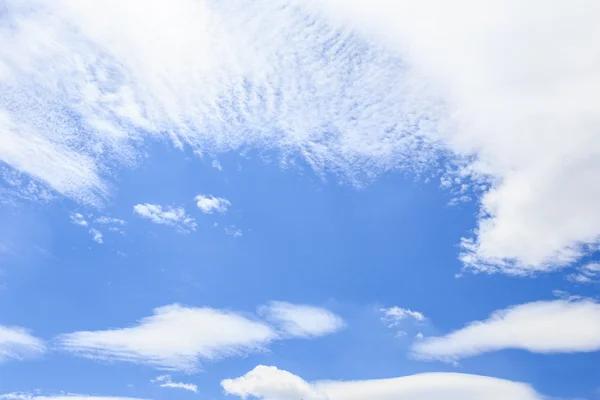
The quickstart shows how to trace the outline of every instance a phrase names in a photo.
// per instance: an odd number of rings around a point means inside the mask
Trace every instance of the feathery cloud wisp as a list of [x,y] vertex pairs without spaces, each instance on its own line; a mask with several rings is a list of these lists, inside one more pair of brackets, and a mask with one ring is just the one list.
[[0,362],[8,361],[12,359],[17,360],[38,356],[44,353],[46,349],[45,345],[43,341],[33,336],[24,329],[23,328],[2,326],[0,324]]

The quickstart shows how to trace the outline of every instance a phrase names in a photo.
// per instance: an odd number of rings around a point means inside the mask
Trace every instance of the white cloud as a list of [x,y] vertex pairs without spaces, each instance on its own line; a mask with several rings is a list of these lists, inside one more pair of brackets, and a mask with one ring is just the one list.
[[486,320],[471,323],[463,328],[441,337],[425,338],[414,345],[412,350],[416,357],[424,359],[436,359],[451,361],[488,352],[510,349],[521,349],[537,353],[558,353],[591,352],[600,350],[600,305],[588,299],[574,300],[562,300],[532,302],[495,312]]
[[95,205],[107,196],[112,165],[133,165],[140,156],[138,146],[149,137],[213,154],[249,147],[276,150],[290,165],[300,156],[318,172],[336,171],[355,184],[368,181],[384,171],[397,169],[438,170],[440,154],[459,157],[450,180],[463,198],[465,186],[482,191],[480,216],[473,236],[465,238],[461,258],[468,269],[514,273],[545,271],[567,265],[589,251],[585,245],[597,242],[600,232],[600,193],[596,188],[600,162],[599,113],[594,96],[600,89],[599,55],[589,50],[600,40],[600,3],[589,0],[552,1],[401,0],[293,0],[287,7],[275,0],[173,1],[110,0],[106,1],[37,0],[33,10],[18,0],[7,0],[4,8],[14,23],[0,30],[0,161],[67,196]]
[[224,230],[226,234],[234,237],[235,238],[241,237],[243,236],[243,232],[238,228],[234,225],[230,225],[230,226],[224,228]]
[[432,98],[437,97],[443,103],[435,133],[456,155],[467,157],[458,172],[456,185],[484,182],[489,185],[481,199],[481,211],[474,237],[464,241],[462,259],[468,269],[522,273],[554,269],[571,263],[589,250],[583,245],[596,243],[600,236],[600,192],[596,181],[600,171],[600,112],[594,97],[600,90],[600,54],[590,51],[600,40],[600,3],[588,0],[565,1],[473,0],[427,0],[418,2],[406,0],[298,0],[329,16],[331,21],[356,29],[403,55],[411,69],[411,78],[429,88]]
[[309,306],[299,306],[287,303],[272,303],[259,309],[268,321],[274,323],[275,327],[266,322],[245,314],[210,308],[185,307],[177,304],[156,308],[152,316],[141,319],[135,326],[124,328],[99,331],[84,331],[62,335],[57,338],[57,347],[74,354],[89,358],[110,361],[119,361],[150,365],[161,370],[195,371],[202,361],[213,361],[228,357],[242,356],[251,352],[262,351],[272,341],[285,339],[291,336],[309,338],[325,335],[340,330],[342,322],[340,318],[323,309]]
[[259,313],[276,326],[280,330],[283,335],[297,337],[317,337],[333,333],[338,331],[345,327],[343,319],[330,311],[323,308],[306,305],[300,305],[283,302],[272,302],[267,305],[260,308]]
[[121,219],[104,216],[101,216],[95,220],[96,223],[110,225],[120,225],[122,226],[126,224],[126,221],[125,221]]
[[211,164],[213,168],[218,169],[216,170],[222,171],[222,166],[218,160],[213,160]]
[[144,400],[142,399],[124,397],[102,396],[80,395],[81,394],[42,395],[29,393],[17,392],[0,395],[0,400]]
[[590,263],[578,268],[578,272],[567,275],[567,279],[576,283],[596,283],[600,281],[600,263]]
[[101,244],[103,243],[103,235],[101,232],[94,228],[90,228],[89,232],[92,236],[92,238],[96,243]]
[[83,226],[88,226],[88,221],[86,220],[85,219],[83,215],[79,213],[72,213],[70,216],[71,222],[76,225]]
[[195,371],[202,360],[210,361],[232,356],[243,355],[250,352],[262,350],[268,343],[277,338],[276,332],[267,324],[247,318],[240,314],[208,308],[190,308],[175,304],[155,309],[153,315],[142,319],[133,327],[100,331],[89,331],[77,332],[60,336],[57,341],[62,349],[85,357],[110,361],[123,361],[150,365],[163,370]]
[[[189,146],[198,153],[208,152],[212,154],[244,148],[275,149],[287,162],[301,156],[318,171],[336,170],[353,182],[367,181],[385,169],[427,165],[434,150],[424,135],[430,128],[431,104],[406,77],[406,70],[399,58],[346,33],[331,28],[321,21],[312,21],[300,8],[269,0],[250,1],[228,0],[221,2],[174,0],[167,5],[159,0],[113,0],[103,1],[37,0],[33,10],[17,0],[8,0],[4,6],[13,23],[0,31],[0,80],[2,120],[2,142],[0,160],[63,193],[82,201],[100,201],[106,197],[110,168],[118,163],[130,165],[140,158],[138,145],[148,138],[171,141],[176,147]],[[138,17],[143,8],[145,18]]]
[[0,324],[0,362],[8,361],[12,359],[17,360],[38,356],[45,352],[45,346],[43,341],[33,336],[22,328],[1,326]]
[[[382,322],[386,324],[390,328],[397,328],[406,325],[407,320],[410,320],[410,322],[418,324],[422,324],[426,321],[426,317],[420,312],[402,308],[395,306],[388,308],[382,308],[379,310],[383,315],[381,318]],[[407,333],[405,331],[399,330],[396,335],[398,337],[406,336]]]
[[170,388],[181,389],[197,393],[198,389],[197,385],[188,383],[177,382],[173,382],[170,375],[161,375],[152,380],[153,383],[159,383],[159,386],[165,388]]
[[544,398],[528,385],[522,383],[482,376],[452,373],[430,373],[382,380],[330,381],[310,383],[289,372],[273,367],[259,365],[242,377],[223,380],[221,383],[226,393],[244,398],[251,396],[265,400],[398,400],[462,400],[466,399],[489,400],[504,400],[508,399],[529,400],[540,400]]
[[381,308],[380,311],[383,315],[382,320],[387,323],[391,327],[396,326],[399,322],[404,320],[408,318],[418,321],[423,321],[427,318],[420,312],[402,308],[395,306],[388,308]]
[[155,223],[172,226],[184,231],[191,230],[195,230],[197,225],[195,221],[191,216],[187,215],[183,207],[176,207],[156,205],[147,203],[145,204],[138,204],[134,206],[134,212],[138,215]]
[[197,206],[203,213],[210,214],[214,212],[225,213],[232,204],[226,199],[222,198],[217,198],[211,195],[207,196],[203,195],[199,195],[195,197]]

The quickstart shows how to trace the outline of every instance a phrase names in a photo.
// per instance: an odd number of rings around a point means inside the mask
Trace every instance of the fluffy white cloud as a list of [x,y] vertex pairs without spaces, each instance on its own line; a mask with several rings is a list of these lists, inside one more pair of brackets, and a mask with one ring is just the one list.
[[280,303],[285,310],[282,315],[270,313],[273,303],[265,308],[269,311],[268,316],[274,315],[274,320],[283,331],[277,329],[266,322],[240,313],[217,309],[185,307],[177,304],[156,308],[153,315],[142,319],[134,326],[126,328],[97,331],[84,331],[62,335],[57,338],[57,346],[64,350],[84,357],[109,361],[122,361],[150,365],[163,370],[195,371],[201,361],[212,361],[228,357],[244,355],[251,352],[263,350],[270,342],[291,336],[312,337],[333,333],[337,328],[332,324],[340,319],[322,309]]
[[198,389],[197,385],[188,383],[176,382],[172,381],[171,375],[161,375],[152,380],[153,383],[158,383],[160,387],[166,388],[170,388],[181,389],[197,393]]
[[260,350],[271,341],[277,338],[277,333],[267,324],[247,318],[240,314],[208,308],[189,308],[175,304],[154,309],[154,315],[142,319],[133,327],[100,331],[84,331],[63,335],[58,338],[59,346],[65,350],[86,357],[104,360],[125,361],[151,365],[161,369],[191,371],[195,370],[201,360],[214,360]]
[[124,397],[102,396],[96,396],[75,394],[61,395],[43,395],[19,392],[9,393],[0,395],[0,400],[143,400],[143,399]]
[[141,217],[149,220],[155,223],[172,226],[184,231],[191,230],[195,230],[197,225],[195,221],[191,216],[187,215],[183,207],[176,207],[156,205],[147,203],[145,204],[138,204],[134,206],[134,212]]
[[0,326],[0,362],[6,361],[12,359],[19,360],[31,357],[39,356],[45,352],[45,346],[43,341],[33,336],[24,329],[15,327]]
[[231,204],[227,199],[221,198],[217,198],[211,195],[207,196],[203,195],[199,195],[195,197],[197,206],[203,213],[210,214],[214,212],[223,213],[227,211]]
[[425,338],[415,344],[412,349],[415,356],[424,359],[438,359],[448,361],[454,361],[461,358],[504,349],[522,349],[537,353],[558,353],[591,352],[600,350],[600,304],[588,299],[563,299],[552,301],[543,301],[524,304],[498,311],[492,314],[487,320],[474,322],[461,329],[441,337]]
[[263,315],[266,319],[278,327],[282,334],[287,336],[302,337],[316,337],[326,335],[340,330],[346,326],[343,319],[328,310],[323,308],[305,305],[300,305],[283,302],[271,302],[271,303],[259,309],[259,314]]
[[462,259],[467,267],[479,270],[525,273],[559,267],[574,261],[588,250],[585,245],[597,242],[600,234],[600,193],[597,182],[600,169],[600,109],[593,97],[600,91],[600,54],[590,51],[600,40],[600,3],[588,0],[565,1],[473,0],[427,0],[418,2],[407,0],[297,0],[330,17],[331,21],[355,28],[401,54],[411,67],[412,78],[426,86],[443,103],[435,133],[456,155],[467,157],[456,175],[459,183],[489,184],[481,200],[481,214],[474,237],[464,241]]
[[242,377],[223,380],[221,384],[226,393],[246,398],[250,396],[265,400],[412,400],[462,400],[467,399],[490,400],[541,400],[544,398],[528,385],[511,381],[482,376],[451,373],[430,373],[389,379],[340,382],[333,381],[309,383],[294,374],[277,368],[259,365]]

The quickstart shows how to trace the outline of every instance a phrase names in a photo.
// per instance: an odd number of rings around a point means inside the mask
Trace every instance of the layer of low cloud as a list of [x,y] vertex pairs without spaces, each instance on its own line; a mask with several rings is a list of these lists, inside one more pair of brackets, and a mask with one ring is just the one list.
[[23,328],[2,326],[0,324],[0,362],[3,362],[11,360],[20,360],[39,356],[45,352],[45,345],[43,341],[33,336]]
[[157,383],[160,387],[165,388],[180,389],[190,391],[196,393],[198,392],[198,388],[195,384],[179,382],[174,382],[170,375],[161,375],[152,380],[153,383]]
[[585,245],[596,243],[600,236],[600,193],[597,182],[600,171],[600,110],[594,95],[600,91],[600,54],[592,50],[600,40],[600,3],[590,0],[562,1],[542,1],[497,0],[482,2],[475,0],[428,0],[416,2],[407,0],[297,0],[338,24],[357,30],[402,55],[412,68],[416,79],[428,84],[445,106],[435,133],[456,154],[468,160],[458,172],[459,183],[485,184],[488,188],[481,198],[481,211],[474,237],[464,239],[462,259],[466,266],[480,271],[499,271],[518,274],[549,270],[571,263],[589,250]]
[[[175,370],[189,372],[197,370],[203,361],[215,361],[227,357],[242,356],[252,352],[263,351],[272,341],[289,337],[288,331],[283,332],[268,323],[250,315],[217,309],[186,307],[176,304],[155,309],[153,315],[142,319],[136,325],[126,328],[97,331],[83,331],[63,335],[57,338],[57,347],[73,354],[93,359],[128,362],[149,365],[162,370]],[[296,321],[292,335],[310,338],[334,332],[330,327],[322,327],[322,315],[315,313],[308,315],[299,311],[292,315],[286,314],[283,323],[290,324]],[[312,315],[316,322],[309,321]]]
[[328,310],[323,308],[306,305],[300,305],[283,302],[271,302],[271,303],[259,309],[259,313],[263,316],[270,322],[275,325],[282,334],[287,336],[308,338],[322,336],[336,332],[344,328],[345,324],[342,318]]
[[195,230],[197,225],[194,219],[189,215],[188,215],[183,207],[161,206],[162,205],[144,203],[146,204],[136,204],[133,209],[135,214],[154,223],[165,225],[172,226],[182,231]]
[[520,349],[538,353],[567,353],[600,351],[600,304],[588,299],[566,299],[528,303],[494,312],[487,320],[474,322],[461,329],[440,337],[425,338],[414,345],[412,350],[415,356],[422,359],[437,359],[445,361],[455,361],[461,358],[475,356],[483,353],[508,349]]
[[215,212],[220,213],[225,213],[232,204],[227,199],[215,197],[211,195],[199,195],[195,197],[197,206],[203,213],[207,214],[211,214]]
[[221,384],[227,394],[236,395],[244,399],[250,397],[265,400],[368,400],[462,400],[467,399],[490,400],[541,400],[544,398],[528,385],[522,383],[482,376],[451,373],[430,373],[390,379],[373,380],[339,381],[331,381],[310,383],[287,371],[272,367],[260,365],[240,378],[222,380]]

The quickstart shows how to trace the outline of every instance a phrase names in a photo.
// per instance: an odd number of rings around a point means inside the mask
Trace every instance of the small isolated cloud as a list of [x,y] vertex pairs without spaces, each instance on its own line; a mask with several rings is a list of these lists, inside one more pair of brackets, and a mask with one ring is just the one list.
[[137,325],[127,328],[98,331],[84,331],[63,335],[58,338],[59,346],[66,351],[85,357],[109,361],[123,361],[150,365],[163,370],[195,371],[201,359],[210,361],[260,350],[271,341],[277,338],[276,332],[267,324],[247,318],[240,314],[208,308],[192,308],[174,304],[155,309],[153,315],[140,320]]
[[43,341],[33,336],[24,329],[24,328],[0,326],[0,362],[11,360],[19,360],[39,356],[45,352],[45,346]]
[[441,337],[426,338],[414,344],[412,350],[416,357],[422,359],[436,359],[452,362],[462,358],[505,349],[521,349],[536,353],[558,353],[591,352],[600,351],[600,304],[588,299],[572,300],[562,300],[532,302],[495,312],[487,320],[474,322],[463,328]]
[[573,282],[586,284],[587,283],[598,283],[600,280],[600,263],[590,263],[578,268],[576,273],[568,274],[567,279]]
[[307,382],[300,377],[289,372],[272,366],[259,365],[243,376],[233,379],[222,380],[221,385],[227,394],[238,396],[243,399],[250,397],[265,400],[358,400],[458,400],[470,399],[485,400],[503,400],[507,399],[530,400],[541,400],[545,398],[539,394],[530,386],[523,383],[483,376],[452,373],[429,373],[388,379],[370,380]]
[[96,243],[101,244],[103,243],[103,235],[101,232],[94,228],[90,228],[89,232],[92,236],[93,239]]
[[306,305],[298,305],[285,302],[272,302],[267,305],[260,308],[259,313],[276,326],[283,335],[297,337],[302,337],[306,338],[322,336],[336,332],[345,327],[345,323],[342,318],[328,310],[323,308]]
[[214,212],[221,213],[225,213],[231,205],[230,201],[226,199],[222,198],[218,198],[211,195],[207,196],[203,195],[199,195],[195,197],[197,206],[203,213],[207,214],[211,214]]
[[[426,317],[420,312],[395,306],[388,308],[382,308],[379,310],[383,315],[380,320],[389,328],[397,328],[406,325],[406,323],[413,323],[422,324],[426,321]],[[404,330],[399,330],[396,335],[398,337],[406,336],[407,334]]]
[[234,237],[235,238],[241,237],[243,236],[243,232],[238,228],[234,225],[230,225],[230,226],[224,228],[224,230],[226,234]]
[[85,394],[84,395],[78,394],[44,395],[37,394],[18,392],[14,392],[0,395],[0,400],[144,400],[144,399],[124,397],[114,396],[93,396]]
[[88,222],[81,213],[72,213],[70,216],[71,221],[73,224],[85,227],[88,226]]
[[212,164],[212,167],[219,170],[220,171],[222,171],[222,167],[219,161],[215,159],[214,161],[213,159],[211,166]]
[[171,375],[161,375],[152,380],[153,383],[158,383],[160,387],[167,388],[181,389],[197,393],[198,389],[197,385],[188,383],[176,382],[172,381]]
[[134,213],[143,218],[155,223],[165,225],[172,226],[183,231],[194,230],[198,226],[193,218],[186,214],[184,207],[171,207],[145,203],[147,204],[138,204],[134,206]]
[[112,225],[120,225],[122,226],[126,224],[126,221],[125,221],[121,219],[104,216],[98,217],[100,218],[95,219],[95,222],[99,224]]
[[389,327],[395,326],[402,321],[408,319],[412,319],[416,321],[423,321],[427,318],[420,312],[402,308],[395,306],[390,308],[381,308],[380,311],[383,315],[382,320],[387,323]]

